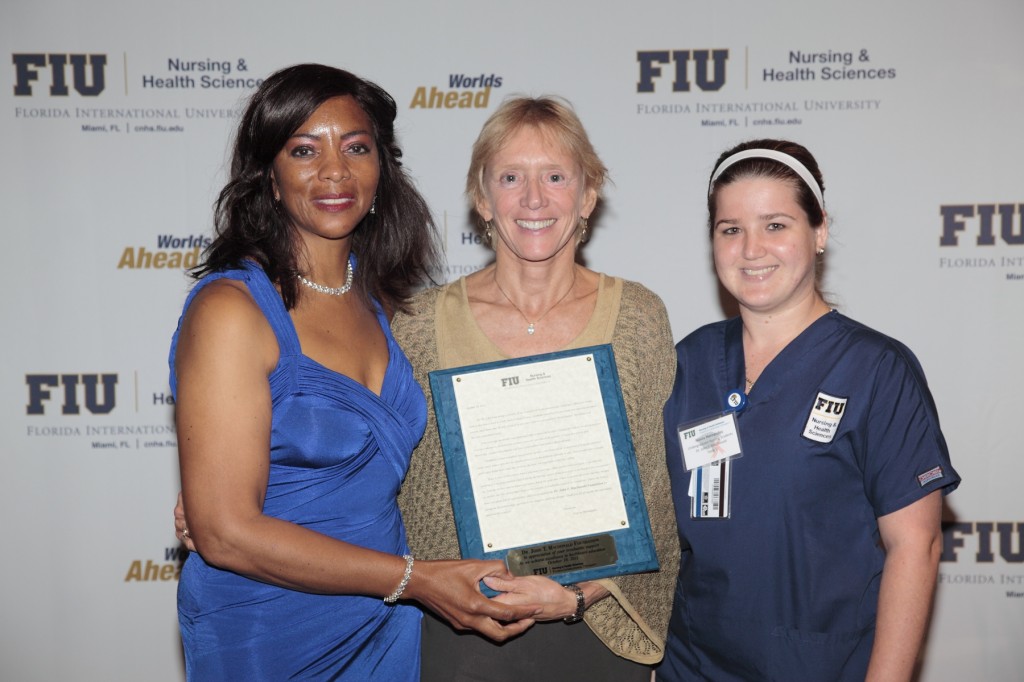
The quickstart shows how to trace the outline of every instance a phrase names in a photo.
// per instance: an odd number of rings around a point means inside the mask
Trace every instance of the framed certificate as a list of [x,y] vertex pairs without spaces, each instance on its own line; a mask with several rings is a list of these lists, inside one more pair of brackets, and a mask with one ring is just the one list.
[[604,345],[431,372],[429,376],[462,556],[468,558],[503,559],[515,575],[545,575],[565,584],[615,575],[659,569],[612,348]]

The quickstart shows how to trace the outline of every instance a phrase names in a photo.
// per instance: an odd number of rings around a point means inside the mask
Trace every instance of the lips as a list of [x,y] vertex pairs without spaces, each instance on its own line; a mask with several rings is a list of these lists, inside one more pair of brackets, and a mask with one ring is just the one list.
[[741,270],[744,275],[748,277],[764,277],[772,273],[778,266],[767,266],[760,268],[742,268]]
[[515,221],[516,225],[524,229],[534,231],[541,230],[551,226],[557,221],[555,219],[535,220],[524,220],[520,219]]
[[322,210],[335,211],[347,209],[355,204],[355,199],[354,195],[348,194],[328,194],[315,197],[313,201],[316,206]]

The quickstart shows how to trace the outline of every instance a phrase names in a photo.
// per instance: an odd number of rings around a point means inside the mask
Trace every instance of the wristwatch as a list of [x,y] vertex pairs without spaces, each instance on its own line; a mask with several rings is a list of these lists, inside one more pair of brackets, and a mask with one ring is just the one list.
[[576,611],[570,616],[563,617],[563,622],[567,624],[571,624],[579,622],[583,619],[584,612],[586,607],[585,600],[585,596],[583,590],[576,584],[568,584],[563,587],[574,592],[576,597]]

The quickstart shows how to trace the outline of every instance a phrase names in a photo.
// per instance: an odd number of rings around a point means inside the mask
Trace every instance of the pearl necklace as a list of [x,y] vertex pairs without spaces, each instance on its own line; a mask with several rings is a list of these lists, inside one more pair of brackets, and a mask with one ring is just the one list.
[[494,283],[505,298],[517,311],[528,325],[526,331],[528,335],[532,335],[536,332],[535,324],[540,322],[552,310],[565,300],[574,287],[576,276],[576,269],[574,265],[573,270],[573,277],[570,286],[567,291],[534,322],[530,321],[523,312],[511,299],[498,282],[495,270]]
[[308,280],[301,275],[297,275],[299,281],[304,285],[318,292],[329,295],[336,296],[341,296],[349,292],[353,283],[353,268],[351,259],[347,265],[346,278],[345,283],[340,287],[334,288],[325,286]]

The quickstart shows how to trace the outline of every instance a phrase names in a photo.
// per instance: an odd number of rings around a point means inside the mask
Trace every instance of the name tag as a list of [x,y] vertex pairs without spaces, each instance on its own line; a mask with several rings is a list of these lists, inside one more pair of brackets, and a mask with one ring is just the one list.
[[729,412],[721,416],[679,426],[678,435],[683,457],[685,470],[689,471],[740,455],[741,449],[735,413]]

